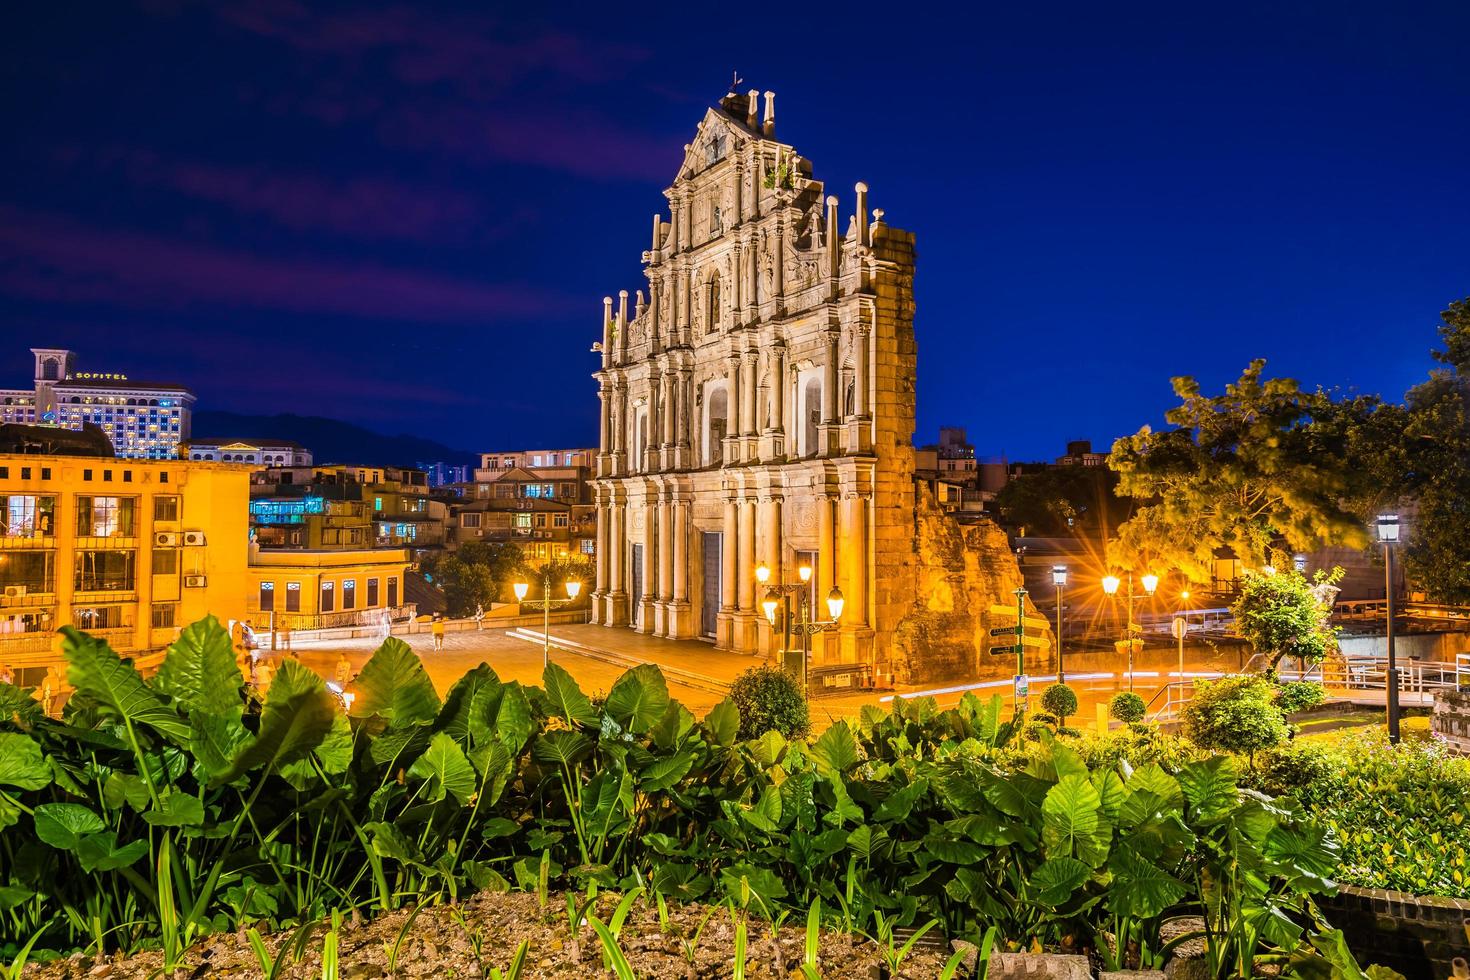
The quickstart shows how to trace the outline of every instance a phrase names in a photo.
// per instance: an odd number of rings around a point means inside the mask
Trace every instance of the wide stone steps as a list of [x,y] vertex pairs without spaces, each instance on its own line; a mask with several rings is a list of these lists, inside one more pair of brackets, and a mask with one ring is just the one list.
[[[686,687],[723,696],[729,693],[729,685],[717,678],[658,661],[629,654],[589,645],[552,634],[550,638],[550,646],[554,649],[629,669],[646,664],[653,664],[659,668],[669,682]],[[546,636],[543,632],[524,627],[519,627],[505,632],[508,637],[540,645],[545,644]]]

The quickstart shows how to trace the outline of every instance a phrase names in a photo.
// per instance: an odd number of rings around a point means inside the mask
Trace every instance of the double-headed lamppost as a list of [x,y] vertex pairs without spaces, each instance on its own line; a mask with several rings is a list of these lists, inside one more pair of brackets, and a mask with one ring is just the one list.
[[1395,608],[1394,604],[1395,590],[1393,575],[1393,546],[1400,541],[1401,529],[1398,514],[1380,514],[1377,519],[1377,537],[1383,548],[1385,571],[1387,666],[1386,679],[1386,704],[1388,736],[1391,745],[1400,741],[1399,681],[1396,662],[1394,628]]
[[1063,661],[1063,602],[1068,570],[1067,565],[1055,565],[1052,569],[1052,578],[1056,591],[1056,632],[1057,678],[1059,684],[1065,684],[1065,677]]
[[541,599],[527,602],[526,598],[530,589],[529,582],[517,581],[513,586],[514,593],[520,605],[543,609],[543,670],[549,663],[549,612],[554,608],[574,602],[580,594],[581,582],[575,579],[568,579],[565,584],[567,599],[553,599],[551,595],[551,574],[549,565],[542,569],[543,594]]
[[[789,647],[790,637],[794,633],[800,637],[801,667],[800,678],[803,692],[807,691],[811,635],[837,629],[844,605],[844,599],[840,589],[834,586],[829,592],[826,601],[830,620],[814,620],[810,595],[811,566],[804,564],[798,568],[799,583],[770,584],[771,569],[762,563],[755,570],[756,581],[767,590],[761,604],[768,621],[781,635],[783,659]],[[793,618],[790,597],[794,593],[797,597],[797,612]]]
[[[1135,634],[1142,631],[1135,622],[1134,611],[1135,594],[1133,573],[1129,571],[1127,581],[1126,600],[1127,624],[1123,634],[1127,650],[1128,690],[1133,691],[1133,671]],[[1115,597],[1122,583],[1119,577],[1111,574],[1103,578],[1101,583],[1104,592],[1111,598]],[[1149,598],[1153,596],[1159,583],[1159,576],[1149,573],[1141,576],[1139,580]]]

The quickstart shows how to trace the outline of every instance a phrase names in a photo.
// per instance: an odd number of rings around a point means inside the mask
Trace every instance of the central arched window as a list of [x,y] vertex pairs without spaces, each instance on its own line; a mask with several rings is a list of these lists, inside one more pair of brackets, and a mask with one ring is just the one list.
[[47,380],[52,381],[59,380],[58,375],[58,361],[53,358],[45,358],[42,363],[42,380]]
[[705,442],[705,464],[711,466],[721,465],[723,461],[723,440],[727,433],[729,412],[728,395],[723,385],[710,390],[707,400]]
[[822,380],[816,376],[806,381],[802,394],[802,419],[803,423],[801,455],[807,457],[816,455],[819,441],[818,437],[819,429],[822,419]]

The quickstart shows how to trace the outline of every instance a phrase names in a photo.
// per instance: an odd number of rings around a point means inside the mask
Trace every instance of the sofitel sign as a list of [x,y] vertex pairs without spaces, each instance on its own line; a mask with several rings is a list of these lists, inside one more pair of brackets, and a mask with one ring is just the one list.
[[81,372],[70,374],[69,380],[107,380],[124,381],[128,380],[127,375],[119,373],[106,373]]

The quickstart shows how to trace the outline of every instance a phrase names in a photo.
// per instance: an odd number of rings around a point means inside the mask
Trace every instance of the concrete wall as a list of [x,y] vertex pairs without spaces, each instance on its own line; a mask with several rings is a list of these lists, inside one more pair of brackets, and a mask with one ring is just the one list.
[[[1396,656],[1453,663],[1456,654],[1470,652],[1470,634],[1458,632],[1440,633],[1417,633],[1399,634],[1395,636]],[[1339,644],[1344,654],[1351,656],[1368,656],[1387,657],[1386,636],[1344,636]]]
[[1436,692],[1432,715],[1431,726],[1434,733],[1444,738],[1452,749],[1461,754],[1470,755],[1470,691],[1446,691]]

